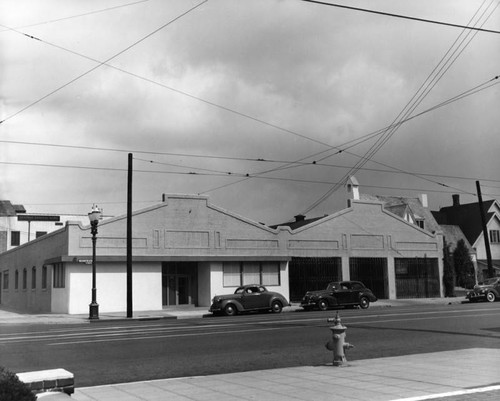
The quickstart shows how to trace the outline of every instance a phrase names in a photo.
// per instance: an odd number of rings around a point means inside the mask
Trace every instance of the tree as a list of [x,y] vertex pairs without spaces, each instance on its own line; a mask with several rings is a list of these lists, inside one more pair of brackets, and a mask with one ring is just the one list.
[[469,289],[473,288],[476,282],[476,275],[473,263],[468,250],[463,239],[462,239],[457,242],[457,245],[453,253],[453,259],[455,268],[455,272],[457,279],[457,285]]
[[0,401],[35,401],[37,398],[26,384],[20,381],[18,377],[13,373],[6,369],[0,366]]
[[455,274],[450,252],[450,245],[444,241],[443,254],[443,282],[445,297],[455,297]]

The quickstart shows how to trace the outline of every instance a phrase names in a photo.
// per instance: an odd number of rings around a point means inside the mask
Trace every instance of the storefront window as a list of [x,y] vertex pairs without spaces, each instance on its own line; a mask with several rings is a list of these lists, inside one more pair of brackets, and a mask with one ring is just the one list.
[[280,267],[279,262],[225,262],[223,266],[223,282],[224,287],[237,287],[243,285],[252,284],[272,286],[280,286]]

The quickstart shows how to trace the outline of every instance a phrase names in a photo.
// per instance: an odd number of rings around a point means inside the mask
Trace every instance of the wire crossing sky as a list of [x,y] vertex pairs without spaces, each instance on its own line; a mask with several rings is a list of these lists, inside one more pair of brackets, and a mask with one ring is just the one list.
[[[474,178],[495,180],[498,169],[498,80],[491,80],[499,75],[498,34],[500,23],[498,1],[480,0],[401,2],[394,0],[350,0],[340,4],[303,1],[255,0],[251,2],[212,1],[48,0],[6,0],[0,3],[0,63],[0,150],[1,198],[32,206],[32,212],[85,213],[94,202],[109,205],[106,212],[115,215],[125,213],[127,152],[133,152],[137,161],[133,196],[137,208],[160,201],[162,193],[209,193],[213,203],[253,219],[275,225],[305,210],[313,215],[329,214],[346,206],[342,184],[349,174],[355,173],[362,191],[381,195],[415,196],[427,191],[431,208],[449,205],[452,192],[463,193],[463,202],[474,201]],[[486,196],[500,191],[492,185]]]

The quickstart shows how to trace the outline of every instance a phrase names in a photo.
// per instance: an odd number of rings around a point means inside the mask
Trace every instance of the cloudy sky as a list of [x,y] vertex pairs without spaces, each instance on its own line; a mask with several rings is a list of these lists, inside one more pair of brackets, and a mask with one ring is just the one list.
[[[2,0],[0,10],[0,198],[25,205],[29,212],[88,213],[93,202],[104,208],[105,214],[118,215],[126,212],[127,162],[128,152],[134,155],[133,209],[145,208],[159,202],[163,193],[206,194],[212,203],[268,225],[288,221],[301,212],[313,217],[331,213],[345,206],[345,188],[341,185],[349,174],[355,174],[363,192],[382,195],[416,196],[426,192],[432,210],[451,204],[451,193],[461,193],[462,203],[475,202],[476,180],[480,180],[484,199],[500,198],[499,107],[500,38],[498,34],[294,0],[86,0]],[[494,31],[500,31],[500,8],[497,0],[418,0],[345,0],[337,4]]]

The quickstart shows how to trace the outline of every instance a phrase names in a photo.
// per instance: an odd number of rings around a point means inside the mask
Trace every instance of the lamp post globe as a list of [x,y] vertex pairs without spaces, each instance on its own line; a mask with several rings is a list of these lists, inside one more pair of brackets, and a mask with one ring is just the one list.
[[102,214],[102,210],[97,207],[97,205],[93,205],[91,212],[88,214],[91,226],[92,242],[92,296],[91,303],[89,306],[89,319],[93,320],[95,319],[99,319],[99,306],[96,299],[97,292],[96,287],[96,236],[98,231],[97,229],[98,223],[101,218]]

